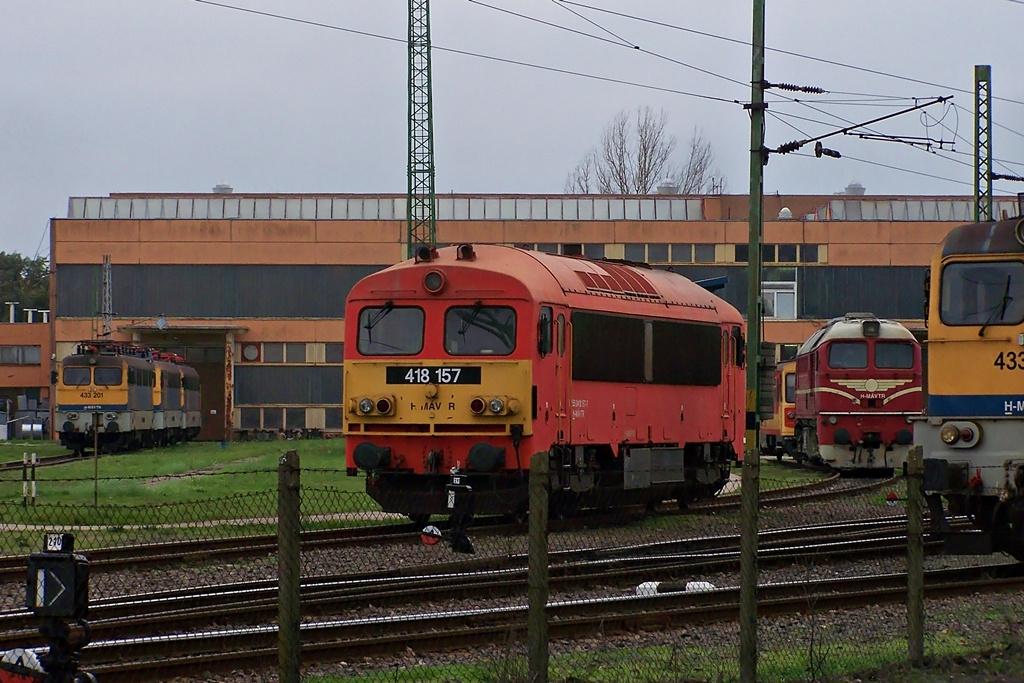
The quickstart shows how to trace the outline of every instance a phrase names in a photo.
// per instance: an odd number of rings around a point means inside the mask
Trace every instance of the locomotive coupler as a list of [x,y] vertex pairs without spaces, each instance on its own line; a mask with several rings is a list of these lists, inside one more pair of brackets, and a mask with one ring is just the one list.
[[460,472],[457,466],[451,468],[450,479],[446,487],[447,499],[447,505],[450,515],[449,519],[450,523],[449,540],[451,549],[456,552],[470,554],[475,553],[472,543],[466,534],[466,530],[473,522],[473,504],[472,487],[468,483],[466,475]]

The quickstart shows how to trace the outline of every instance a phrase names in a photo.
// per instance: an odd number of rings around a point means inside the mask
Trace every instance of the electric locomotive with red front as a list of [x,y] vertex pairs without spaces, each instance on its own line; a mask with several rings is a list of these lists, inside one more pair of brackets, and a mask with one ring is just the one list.
[[366,277],[354,286],[347,300],[344,389],[347,466],[350,475],[367,472],[367,491],[386,511],[401,512],[417,521],[448,512],[446,490],[452,472],[458,472],[475,514],[523,515],[527,506],[527,482],[531,454],[547,452],[553,480],[552,508],[564,516],[585,505],[648,504],[675,498],[682,504],[717,493],[724,486],[743,440],[744,322],[734,307],[683,276],[637,264],[553,255],[510,247],[466,244],[438,249],[421,247],[414,258]]
[[900,323],[863,313],[850,313],[843,317],[833,319],[801,345],[796,358],[796,436],[799,457],[821,462],[839,470],[853,471],[868,470],[889,471],[903,466],[913,442],[912,420],[921,415],[923,405],[921,348],[913,334]]

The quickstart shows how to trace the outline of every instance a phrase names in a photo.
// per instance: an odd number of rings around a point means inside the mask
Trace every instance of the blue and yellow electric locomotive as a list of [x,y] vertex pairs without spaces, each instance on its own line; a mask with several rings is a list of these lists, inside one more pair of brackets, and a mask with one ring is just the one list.
[[945,497],[951,514],[966,514],[983,533],[973,535],[963,549],[973,552],[988,550],[1004,551],[1024,562],[1024,217],[1011,220],[963,225],[952,230],[934,256],[927,288],[928,345],[929,349],[927,419],[915,424],[914,440],[924,448],[925,485],[933,520],[946,529],[941,496]]
[[73,354],[61,360],[56,383],[56,420],[61,444],[79,454],[96,446],[102,452],[116,452],[171,444],[192,439],[199,433],[201,422],[199,377],[195,369],[186,365],[180,357],[125,343],[106,340],[81,342]]

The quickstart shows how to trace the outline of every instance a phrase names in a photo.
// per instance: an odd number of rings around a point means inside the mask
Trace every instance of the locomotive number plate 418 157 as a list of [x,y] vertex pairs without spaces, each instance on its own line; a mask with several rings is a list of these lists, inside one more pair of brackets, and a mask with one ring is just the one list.
[[456,367],[450,366],[438,367],[416,366],[386,366],[386,384],[481,384],[481,367]]

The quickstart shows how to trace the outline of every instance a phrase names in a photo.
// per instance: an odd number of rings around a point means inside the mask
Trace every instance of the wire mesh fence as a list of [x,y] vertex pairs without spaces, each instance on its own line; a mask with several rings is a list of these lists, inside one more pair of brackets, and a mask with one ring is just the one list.
[[[741,679],[741,476],[737,470],[716,497],[679,503],[670,491],[639,504],[608,499],[598,508],[581,504],[568,515],[550,476],[532,477],[529,515],[454,517],[384,512],[343,470],[301,466],[301,446],[294,461],[282,457],[279,467],[168,475],[190,477],[188,500],[141,502],[156,476],[130,476],[48,482],[47,487],[100,487],[99,501],[120,494],[132,504],[77,504],[40,499],[30,506],[13,494],[0,502],[0,558],[10,567],[0,588],[0,620],[24,613],[26,555],[39,550],[43,531],[74,533],[77,551],[90,557],[91,618],[106,620],[125,600],[146,596],[144,612],[164,603],[184,612],[207,601],[207,608],[186,619],[159,621],[146,632],[173,652],[202,633],[229,628],[268,643],[265,656],[244,666],[278,672],[282,681],[374,680],[475,681],[728,681]],[[756,644],[758,681],[811,681],[837,679],[905,662],[908,657],[908,478],[899,472],[873,477],[844,477],[764,459],[759,470]],[[1024,600],[1018,592],[926,601],[923,649],[930,654],[982,652],[1020,641]],[[924,572],[1013,563],[1006,555],[951,556],[926,532],[922,546]],[[26,620],[9,630],[5,644],[20,633],[31,646]],[[237,494],[205,496],[204,491],[227,492],[218,478],[229,478]],[[452,542],[456,531],[464,534],[473,552]],[[152,655],[140,645],[125,657]],[[891,580],[868,589],[868,581],[887,576]]]

